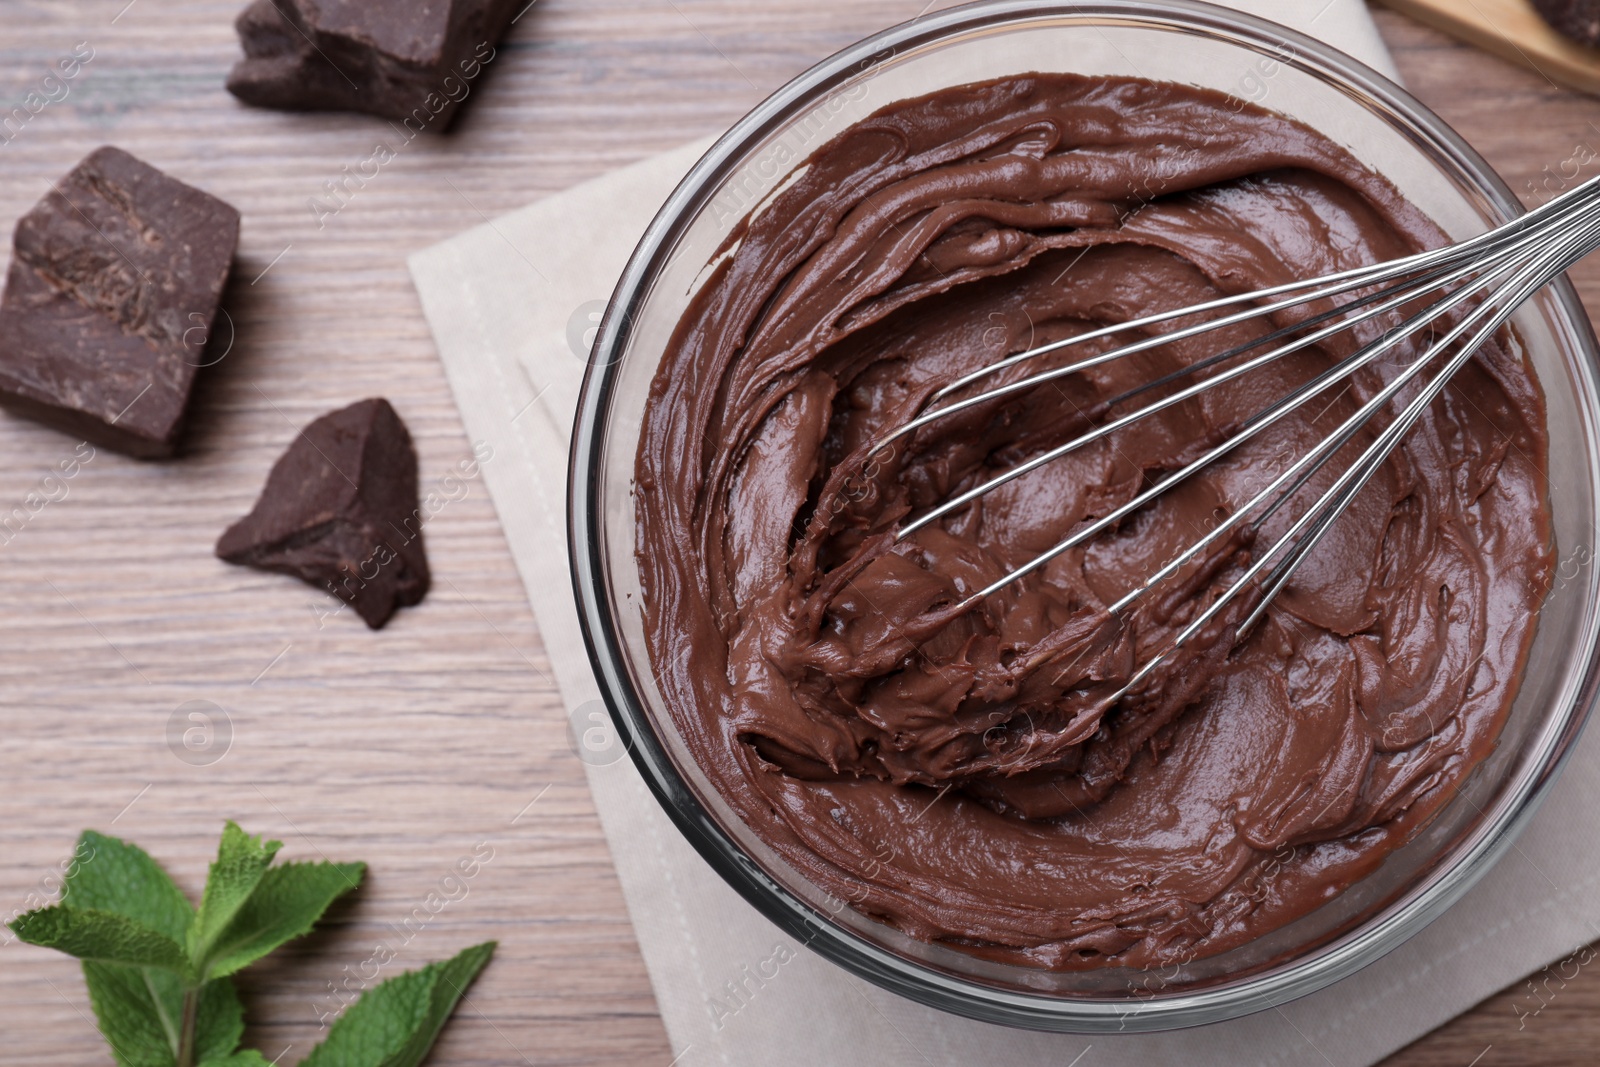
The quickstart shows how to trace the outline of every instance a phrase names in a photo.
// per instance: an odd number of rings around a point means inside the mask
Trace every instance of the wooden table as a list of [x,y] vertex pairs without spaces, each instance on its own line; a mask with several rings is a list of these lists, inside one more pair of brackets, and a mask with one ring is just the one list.
[[[297,582],[224,566],[210,556],[216,535],[250,506],[271,463],[301,425],[334,406],[381,393],[399,408],[419,443],[424,489],[434,489],[469,449],[403,262],[407,253],[578,181],[721,128],[806,65],[865,34],[918,13],[909,0],[628,0],[544,0],[518,23],[453,136],[416,141],[322,226],[308,204],[391,133],[384,123],[350,115],[294,116],[242,108],[221,87],[238,50],[231,26],[240,0],[0,0],[0,101],[8,108],[39,86],[53,60],[85,41],[95,54],[63,99],[40,112],[0,149],[0,218],[7,226],[92,147],[111,141],[236,205],[245,215],[240,259],[225,304],[238,335],[229,355],[203,379],[186,456],[154,465],[101,453],[0,549],[0,914],[53,894],[51,875],[86,825],[131,838],[151,850],[194,894],[224,817],[284,840],[288,858],[366,859],[372,868],[366,888],[335,910],[329,928],[243,976],[252,1042],[289,1064],[310,1050],[332,981],[366,957],[373,939],[415,911],[461,856],[492,849],[493,859],[407,944],[396,966],[413,967],[493,936],[503,947],[442,1041],[436,1064],[666,1064],[672,1059],[530,612],[482,483],[472,482],[426,526],[436,585],[426,601],[375,634]],[[1383,11],[1378,20],[1411,87],[1478,146],[1520,192],[1600,138],[1600,105]],[[1590,1064],[1600,1035],[1600,985],[1585,971],[1520,1031],[1510,990],[1392,1059],[1394,1065]],[[106,1062],[73,962],[12,943],[0,948],[0,1060],[21,1065]],[[20,504],[75,442],[14,418],[0,416],[0,514]],[[232,727],[226,756],[200,766],[175,757],[168,730],[186,701],[211,701]],[[1577,272],[1591,307],[1600,296],[1600,261]]]

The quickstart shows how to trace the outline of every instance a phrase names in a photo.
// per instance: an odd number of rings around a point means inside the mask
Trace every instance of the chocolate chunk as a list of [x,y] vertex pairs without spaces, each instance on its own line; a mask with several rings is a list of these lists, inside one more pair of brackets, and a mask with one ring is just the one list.
[[410,133],[447,128],[487,63],[495,57],[494,47],[529,0],[256,0],[238,17],[236,25],[246,56],[230,74],[226,88],[247,104],[290,110],[353,110],[402,121]]
[[171,455],[181,432],[193,383],[231,266],[239,231],[239,213],[223,201],[180,182],[114,147],[102,147],[86,158],[16,225],[13,257],[0,310],[0,403],[13,411],[101,445],[143,458]]
[[430,576],[421,536],[416,455],[406,427],[386,399],[367,399],[320,417],[305,428],[275,464],[254,510],[223,533],[217,544],[216,555],[229,562],[296,576],[345,600],[373,629],[382,628],[398,607],[417,604],[428,590]]
[[1544,19],[1562,35],[1587,46],[1600,46],[1600,0],[1533,0],[1533,6]]

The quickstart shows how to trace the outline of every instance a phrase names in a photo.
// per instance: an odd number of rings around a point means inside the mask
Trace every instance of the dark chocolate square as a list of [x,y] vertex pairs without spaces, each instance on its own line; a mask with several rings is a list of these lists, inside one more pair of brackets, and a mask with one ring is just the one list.
[[18,413],[107,447],[145,458],[171,455],[181,433],[193,384],[229,273],[239,233],[239,213],[223,201],[178,181],[114,147],[102,147],[85,159],[16,225],[13,256],[0,309],[0,403]]
[[530,5],[528,0],[255,0],[235,22],[246,55],[229,76],[227,89],[246,104],[288,110],[351,110],[382,116],[402,122],[410,133],[444,131],[472,91],[512,20]]

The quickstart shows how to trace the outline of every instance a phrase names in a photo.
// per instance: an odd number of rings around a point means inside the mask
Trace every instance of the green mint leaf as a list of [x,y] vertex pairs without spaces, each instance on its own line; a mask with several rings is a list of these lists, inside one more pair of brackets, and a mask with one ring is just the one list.
[[[163,971],[85,961],[83,968],[94,1013],[120,1067],[171,1067],[175,1065],[182,1011],[183,987],[179,979]],[[196,1035],[197,1060],[223,1062],[236,1049],[243,1034],[243,1010],[230,979],[210,982],[201,990],[197,1016]]]
[[366,870],[363,863],[291,863],[267,870],[228,928],[216,940],[208,957],[207,974],[211,977],[227,976],[263,957],[286,942],[309,932],[334,900],[358,886]]
[[187,978],[191,972],[188,956],[176,941],[143,923],[116,912],[56,905],[24,914],[11,923],[11,928],[21,940],[34,945],[51,948],[85,960],[159,968]]
[[138,921],[180,944],[184,944],[194,913],[193,907],[163,869],[147,854],[135,845],[87,830],[81,837],[67,873],[60,903],[64,906],[113,912]]
[[[80,838],[66,877],[61,903],[69,907],[113,912],[141,922],[182,945],[194,916],[194,908],[162,868],[137,845],[88,830]],[[183,979],[168,971],[85,961],[83,971],[92,1006],[102,1033],[121,1067],[171,1067],[175,1063],[184,987]],[[243,1031],[242,1010],[230,982],[212,982],[202,990],[197,1023],[198,1046],[207,1053],[224,1054],[237,1047]]]
[[224,1057],[204,1059],[199,1061],[199,1067],[275,1067],[261,1053],[253,1049],[245,1049]]
[[177,977],[162,971],[85,961],[83,971],[91,1002],[99,1027],[120,1067],[174,1067],[182,1007],[182,983]]
[[334,1024],[326,1038],[299,1067],[420,1067],[461,996],[494,954],[495,941],[468,948],[452,959],[393,977],[365,992]]
[[225,823],[216,861],[211,865],[201,904],[189,931],[187,942],[189,954],[200,973],[206,973],[217,942],[258,887],[282,843],[277,841],[262,842],[261,837],[252,837],[230,820]]
[[208,982],[202,987],[198,1006],[195,1049],[197,1061],[227,1057],[237,1050],[244,1033],[243,1008],[231,979],[224,978]]

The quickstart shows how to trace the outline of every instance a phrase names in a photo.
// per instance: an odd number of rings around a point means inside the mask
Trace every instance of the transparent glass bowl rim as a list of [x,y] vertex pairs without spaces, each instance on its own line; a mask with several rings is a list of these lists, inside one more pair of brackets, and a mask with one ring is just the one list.
[[[817,99],[886,51],[920,47],[963,32],[1043,19],[1106,19],[1150,29],[1197,33],[1275,55],[1289,43],[1296,65],[1377,106],[1406,134],[1469,182],[1488,208],[1508,219],[1523,208],[1491,166],[1440,118],[1382,74],[1320,41],[1264,19],[1194,0],[1067,2],[982,0],[914,19],[862,40],[815,65],[772,94],[716,141],[665,202],[629,259],[597,333],[581,392],[572,440],[568,506],[569,553],[580,620],[593,669],[616,730],[652,793],[684,837],[726,882],[783,931],[849,971],[883,988],[953,1014],[1020,1028],[1075,1033],[1154,1031],[1206,1024],[1281,1005],[1349,976],[1405,941],[1456,902],[1510,846],[1548,792],[1586,721],[1600,686],[1600,658],[1591,651],[1577,695],[1557,732],[1546,734],[1546,755],[1453,859],[1352,931],[1281,966],[1216,986],[1154,997],[1075,999],[998,988],[921,965],[836,925],[773,878],[717,822],[673,764],[630,677],[609,598],[603,543],[602,463],[614,372],[627,348],[630,322],[689,221],[762,139],[789,119],[792,108]],[[1551,286],[1562,312],[1582,324],[1587,316],[1565,276]],[[1591,366],[1600,362],[1590,331],[1577,331]]]

